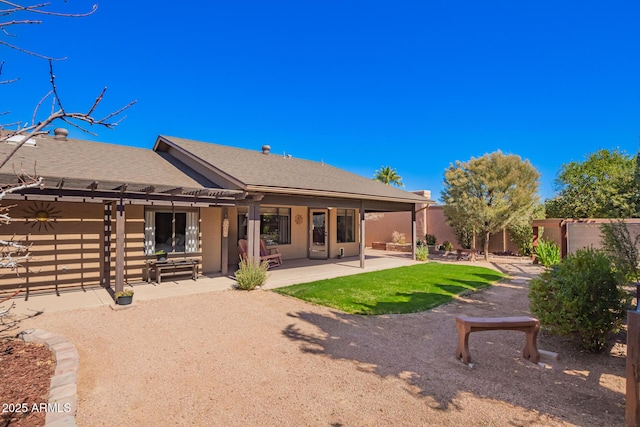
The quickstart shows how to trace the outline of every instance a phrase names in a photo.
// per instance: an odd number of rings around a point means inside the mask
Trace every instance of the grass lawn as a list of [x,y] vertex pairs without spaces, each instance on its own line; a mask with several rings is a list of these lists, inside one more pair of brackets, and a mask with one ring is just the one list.
[[396,313],[406,313],[421,312],[451,301],[455,295],[486,287],[506,276],[489,268],[452,264],[426,263],[416,265],[323,280],[274,289],[275,292],[295,297],[313,303],[338,309],[347,313],[372,315]]

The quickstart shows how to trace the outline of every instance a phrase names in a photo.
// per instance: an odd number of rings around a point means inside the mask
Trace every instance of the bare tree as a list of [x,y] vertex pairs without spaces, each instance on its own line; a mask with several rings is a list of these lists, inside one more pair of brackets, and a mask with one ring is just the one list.
[[[78,13],[67,13],[53,10],[51,2],[28,4],[21,0],[14,1],[0,0],[0,39],[0,45],[49,62],[49,73],[50,89],[35,105],[30,123],[19,122],[0,124],[0,143],[10,139],[18,141],[0,162],[0,168],[6,165],[17,151],[32,137],[49,132],[49,128],[56,122],[63,122],[90,134],[96,135],[87,128],[97,126],[114,129],[125,117],[122,113],[133,105],[137,101],[132,101],[117,110],[99,117],[95,115],[108,88],[103,88],[86,110],[76,111],[64,107],[57,85],[53,63],[67,58],[55,58],[22,47],[13,40],[17,37],[10,29],[23,26],[40,25],[43,17],[80,18],[94,14],[99,6],[95,3],[89,11]],[[29,258],[28,247],[18,242],[0,240],[0,268],[16,269]],[[0,200],[11,193],[44,185],[44,179],[35,173],[30,175],[17,172],[18,183],[0,187]],[[0,223],[6,224],[10,222],[9,210],[11,206],[0,207]],[[19,81],[18,76],[0,80],[0,84],[11,84]],[[0,60],[0,76],[6,63]],[[3,111],[0,115],[7,115],[10,111]],[[46,109],[44,105],[51,105]]]

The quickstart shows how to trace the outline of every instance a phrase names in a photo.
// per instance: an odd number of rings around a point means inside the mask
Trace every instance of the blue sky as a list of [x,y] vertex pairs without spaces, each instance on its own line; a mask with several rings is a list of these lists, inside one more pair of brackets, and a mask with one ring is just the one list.
[[[433,198],[439,198],[445,169],[456,160],[465,161],[499,149],[529,159],[541,174],[541,198],[553,195],[553,182],[561,165],[601,148],[618,148],[634,155],[640,147],[640,2],[623,0],[606,4],[594,1],[393,1],[304,0],[290,1],[191,1],[182,6],[173,1],[101,1],[95,15],[80,19],[46,18],[41,26],[12,27],[14,44],[46,55],[69,58],[54,65],[59,91],[68,110],[86,110],[103,86],[110,87],[100,112],[105,114],[133,100],[139,101],[116,130],[96,129],[98,138],[71,129],[72,137],[150,148],[159,133],[257,150],[269,143],[273,153],[326,162],[370,178],[382,165],[395,167],[409,190],[431,189]],[[18,83],[1,87],[0,110],[12,110],[2,122],[30,120],[34,105],[48,90],[48,63],[0,47],[5,64],[2,78],[21,77]],[[54,1],[61,10],[89,11],[93,2],[71,0],[66,3]]]

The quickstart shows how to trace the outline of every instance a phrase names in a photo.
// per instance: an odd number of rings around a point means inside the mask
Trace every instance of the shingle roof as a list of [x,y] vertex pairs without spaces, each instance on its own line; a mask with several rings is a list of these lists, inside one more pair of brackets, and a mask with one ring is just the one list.
[[[428,199],[423,197],[323,163],[273,154],[266,155],[261,152],[168,136],[160,136],[158,141],[163,142],[196,156],[203,162],[240,182],[243,190],[257,189],[300,190],[322,193],[330,192],[352,197],[359,196],[366,198],[372,197],[380,199],[399,200],[404,202],[425,203]],[[161,144],[156,143],[156,150],[162,150]]]
[[[43,176],[47,185],[52,185],[54,181],[64,178],[66,183],[85,183],[89,181],[98,181],[99,185],[104,186],[124,184],[152,185],[157,187],[170,188],[181,187],[187,189],[220,188],[209,180],[165,153],[160,153],[147,149],[74,139],[59,140],[46,136],[35,137],[36,146],[23,145],[6,165],[0,169],[0,174],[9,175],[23,172],[33,174],[35,168],[38,176]],[[15,145],[0,142],[0,159],[4,157]]]

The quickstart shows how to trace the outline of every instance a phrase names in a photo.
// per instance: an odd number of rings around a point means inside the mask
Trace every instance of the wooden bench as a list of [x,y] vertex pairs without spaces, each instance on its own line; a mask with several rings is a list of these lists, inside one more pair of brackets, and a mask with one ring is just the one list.
[[169,260],[162,261],[150,260],[146,261],[146,270],[147,282],[151,282],[151,271],[155,272],[155,281],[159,284],[161,284],[162,277],[168,275],[174,276],[184,274],[190,274],[193,280],[197,280],[199,260],[195,259],[167,259]]
[[538,363],[540,359],[540,355],[537,348],[537,335],[540,328],[539,320],[531,317],[495,317],[497,318],[456,316],[456,325],[458,337],[456,352],[456,358],[460,359],[466,364],[471,363],[471,358],[468,346],[469,334],[476,331],[507,330],[522,331],[526,333],[526,342],[523,351],[523,357],[528,360],[534,363]]
[[476,261],[476,253],[477,253],[476,249],[458,249],[456,250],[457,254],[456,260],[461,260],[464,255],[469,255],[471,261]]

